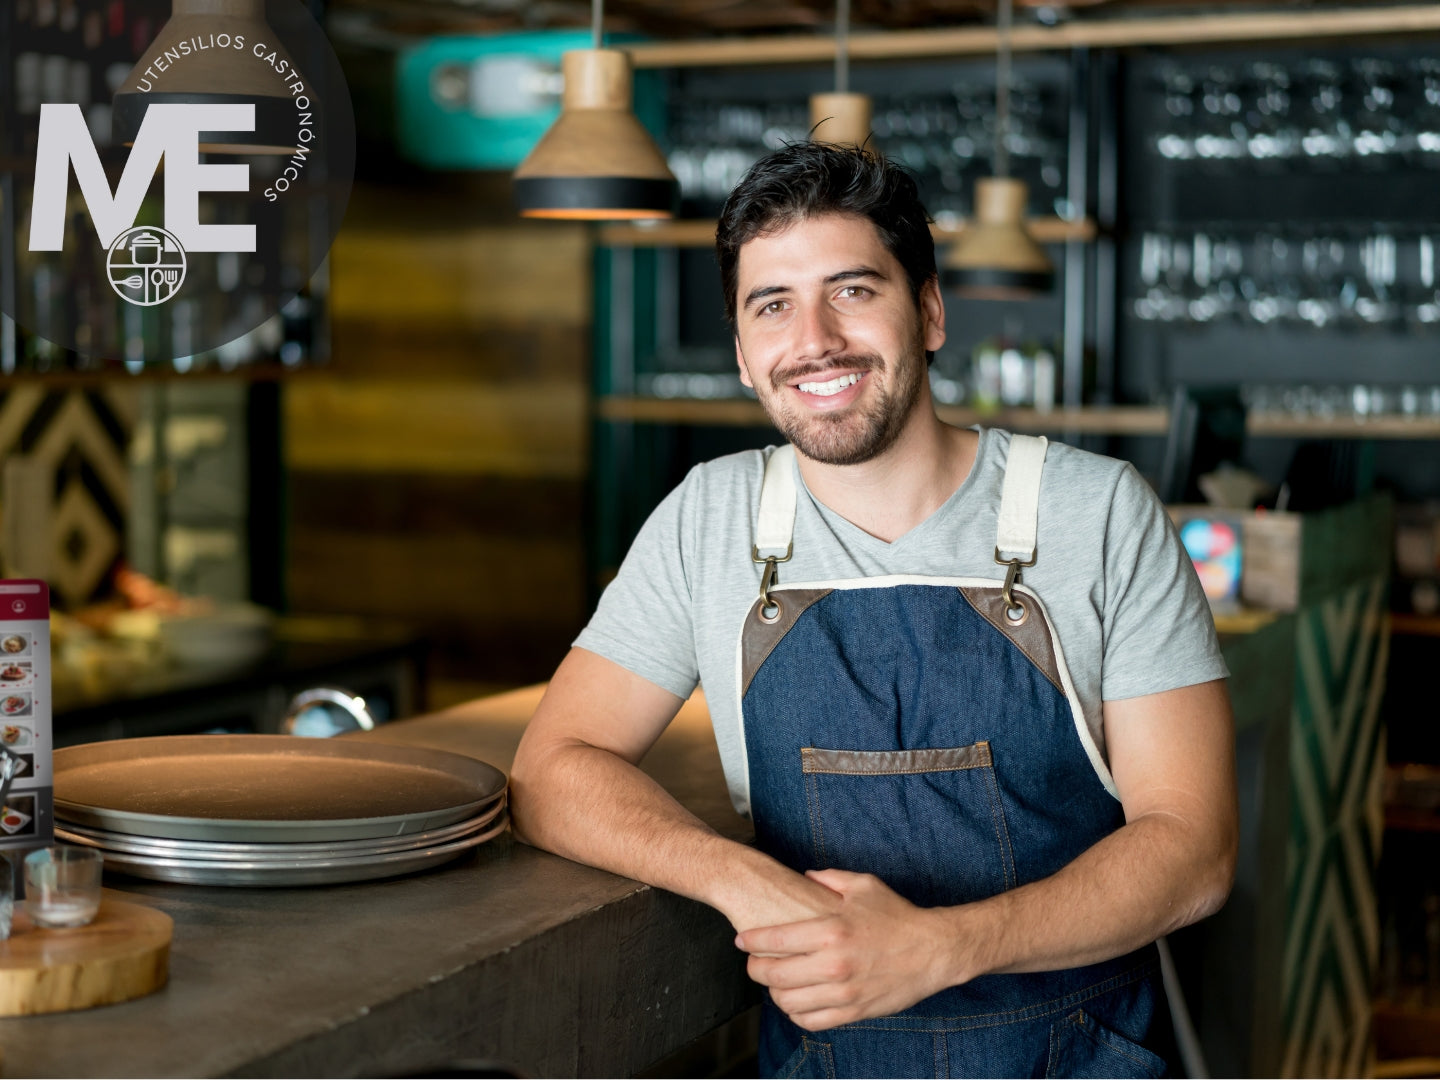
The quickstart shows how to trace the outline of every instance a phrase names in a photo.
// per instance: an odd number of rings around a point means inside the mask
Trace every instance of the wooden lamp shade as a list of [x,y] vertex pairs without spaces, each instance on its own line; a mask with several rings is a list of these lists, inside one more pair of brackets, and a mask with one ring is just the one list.
[[[265,0],[172,0],[172,15],[115,96],[113,118],[116,141],[132,146],[149,104],[254,104],[256,126],[253,132],[210,132],[199,150],[212,153],[289,155],[295,153],[298,118],[295,100],[287,83],[295,71],[305,83],[305,94],[314,100],[314,88],[298,69],[265,20]],[[275,68],[253,52],[257,43],[266,46],[264,55],[277,54]],[[191,52],[179,53],[180,42],[190,42]],[[229,35],[229,46],[219,45],[220,35]],[[286,61],[285,75],[276,71],[280,60]],[[232,42],[243,37],[244,48],[236,48]]]
[[1027,188],[1023,181],[1005,177],[990,177],[976,181],[976,215],[952,246],[943,264],[957,292],[964,296],[983,299],[1021,299],[1049,290],[1053,283],[1054,271],[1048,256],[1025,228],[1024,217],[1027,200]]
[[561,114],[514,173],[514,196],[522,216],[536,218],[606,220],[672,217],[678,186],[659,148],[632,113],[633,84],[629,56],[622,51],[596,48],[570,51],[561,58],[564,83]]
[[830,92],[813,94],[810,98],[811,141],[841,145],[864,146],[870,135],[872,104],[868,94]]

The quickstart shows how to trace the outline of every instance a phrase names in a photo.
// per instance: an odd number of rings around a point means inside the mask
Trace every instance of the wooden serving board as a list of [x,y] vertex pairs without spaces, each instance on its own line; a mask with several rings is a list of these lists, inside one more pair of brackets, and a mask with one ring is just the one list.
[[163,912],[117,898],[121,895],[105,889],[96,919],[85,927],[47,930],[34,927],[18,902],[11,937],[0,942],[0,1016],[18,1016],[74,1010],[121,1002],[147,995],[164,986],[168,975],[168,959],[174,921]]

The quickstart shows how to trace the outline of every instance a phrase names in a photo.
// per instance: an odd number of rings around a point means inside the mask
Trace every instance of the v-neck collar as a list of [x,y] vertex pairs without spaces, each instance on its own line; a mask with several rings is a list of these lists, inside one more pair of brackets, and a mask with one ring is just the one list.
[[918,524],[893,541],[885,541],[869,533],[826,505],[809,490],[799,467],[798,455],[793,464],[798,488],[832,529],[845,537],[846,542],[860,545],[872,553],[881,556],[903,550],[935,530],[957,502],[962,500],[977,481],[976,477],[989,444],[990,430],[978,425],[969,428],[979,435],[972,465],[965,478],[940,506]]

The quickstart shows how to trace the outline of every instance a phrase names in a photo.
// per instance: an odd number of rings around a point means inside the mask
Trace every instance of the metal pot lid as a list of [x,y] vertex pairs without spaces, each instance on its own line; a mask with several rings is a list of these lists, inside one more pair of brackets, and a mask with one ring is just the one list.
[[196,860],[148,858],[105,853],[105,869],[147,879],[195,885],[243,887],[283,887],[336,884],[371,880],[416,872],[438,866],[500,835],[508,827],[508,815],[502,814],[490,827],[477,834],[446,844],[419,848],[412,851],[324,861],[304,860],[291,863],[236,863]]
[[470,757],[444,751],[359,739],[322,740],[280,735],[197,735],[126,739],[58,749],[54,754],[55,807],[57,820],[131,836],[223,843],[311,843],[382,838],[429,831],[467,820],[505,793],[507,780],[500,770]]

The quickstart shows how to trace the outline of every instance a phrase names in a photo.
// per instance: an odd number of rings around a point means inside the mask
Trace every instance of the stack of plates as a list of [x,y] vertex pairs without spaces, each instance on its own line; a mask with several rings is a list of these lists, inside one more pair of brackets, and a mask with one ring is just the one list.
[[485,763],[449,752],[352,739],[323,740],[284,736],[213,736],[131,739],[60,749],[54,754],[56,835],[60,841],[101,849],[108,868],[140,877],[202,885],[289,886],[358,881],[420,871],[446,862],[502,833],[507,826],[505,774]]

